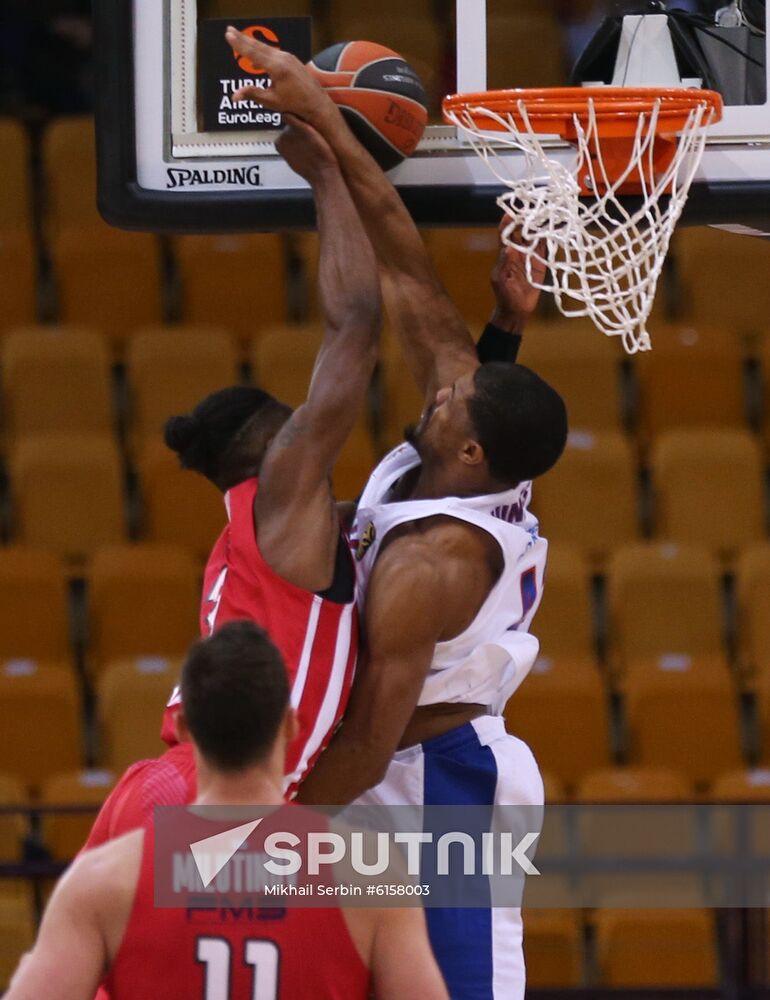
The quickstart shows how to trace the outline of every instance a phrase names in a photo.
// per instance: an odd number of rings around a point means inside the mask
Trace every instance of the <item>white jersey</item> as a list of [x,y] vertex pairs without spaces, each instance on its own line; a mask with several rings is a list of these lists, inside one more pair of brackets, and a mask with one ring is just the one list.
[[528,511],[532,483],[526,482],[505,492],[466,498],[453,497],[389,502],[395,484],[421,461],[414,447],[405,443],[391,451],[374,470],[360,499],[351,535],[355,550],[360,599],[365,599],[366,587],[382,542],[397,525],[439,515],[449,516],[481,527],[497,540],[505,560],[502,573],[470,626],[456,638],[438,643],[418,704],[424,705],[448,702],[483,704],[490,713],[497,715],[531,669],[539,649],[538,640],[527,632],[541,599],[548,542],[539,536],[537,519]]

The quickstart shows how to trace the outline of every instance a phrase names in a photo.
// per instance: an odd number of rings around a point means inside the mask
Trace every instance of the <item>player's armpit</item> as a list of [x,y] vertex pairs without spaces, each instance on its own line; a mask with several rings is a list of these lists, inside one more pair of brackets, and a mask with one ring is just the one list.
[[423,910],[416,908],[385,910],[375,931],[371,968],[375,1000],[448,1000],[449,994],[430,946]]
[[422,538],[407,538],[395,543],[380,555],[370,578],[365,615],[367,649],[358,667],[343,724],[299,790],[298,800],[310,804],[347,804],[382,780],[417,703],[424,680],[432,661],[435,645],[447,627],[447,599],[443,569],[431,548]]

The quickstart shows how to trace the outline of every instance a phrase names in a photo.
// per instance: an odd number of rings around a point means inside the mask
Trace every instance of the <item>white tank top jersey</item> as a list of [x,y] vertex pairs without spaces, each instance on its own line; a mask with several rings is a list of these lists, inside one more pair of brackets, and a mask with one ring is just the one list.
[[504,569],[473,622],[461,635],[438,644],[418,705],[448,702],[482,704],[496,716],[527,675],[538,655],[539,641],[527,632],[541,600],[548,542],[538,534],[538,520],[528,511],[532,483],[524,482],[511,490],[483,496],[388,502],[396,483],[421,461],[412,445],[405,443],[392,450],[374,470],[360,498],[351,537],[355,552],[360,601],[365,600],[366,587],[383,540],[396,525],[439,515],[449,516],[481,527],[497,540],[504,558]]

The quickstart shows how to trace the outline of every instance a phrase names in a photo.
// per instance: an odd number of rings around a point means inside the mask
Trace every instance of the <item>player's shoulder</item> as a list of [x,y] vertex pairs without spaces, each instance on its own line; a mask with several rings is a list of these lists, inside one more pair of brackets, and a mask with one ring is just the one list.
[[141,857],[145,839],[145,832],[143,828],[138,828],[121,835],[99,846],[81,853],[72,867],[73,871],[78,870],[83,880],[106,879],[113,873],[124,870]]
[[430,566],[445,566],[454,561],[465,563],[497,561],[499,550],[498,542],[482,527],[446,514],[438,514],[398,525],[389,533],[380,550],[379,560],[387,558],[393,562],[402,562],[411,564],[424,563]]
[[143,852],[145,834],[143,829],[136,829],[96,847],[81,852],[61,880],[58,887],[59,894],[66,894],[71,901],[87,900],[90,909],[98,911],[103,908],[107,908],[126,895],[132,895],[134,890]]

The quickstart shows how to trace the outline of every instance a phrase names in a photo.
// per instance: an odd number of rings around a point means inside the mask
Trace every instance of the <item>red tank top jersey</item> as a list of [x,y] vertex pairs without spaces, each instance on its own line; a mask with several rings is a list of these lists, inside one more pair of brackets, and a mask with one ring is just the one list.
[[[254,478],[231,489],[224,497],[229,521],[214,547],[205,569],[200,626],[204,638],[229,621],[249,619],[264,627],[282,655],[288,669],[291,688],[291,702],[297,713],[300,732],[287,751],[286,788],[290,795],[327,744],[346,707],[352,681],[358,644],[358,624],[354,593],[349,603],[339,603],[296,587],[276,574],[264,560],[257,543],[253,512],[259,483]],[[173,714],[181,699],[176,689],[166,709],[161,737],[170,745],[174,744]]]
[[197,785],[193,747],[191,743],[182,743],[172,747],[159,757],[140,761],[128,768],[101,807],[84,846],[81,850],[88,850],[152,822],[155,806],[188,804],[194,801],[197,793]]
[[131,914],[121,945],[104,983],[111,1000],[137,1000],[150,997],[171,1000],[308,1000],[367,1000],[371,976],[353,942],[340,909],[301,908],[236,910],[160,908],[154,906],[154,841],[151,823],[146,829],[139,877]]

